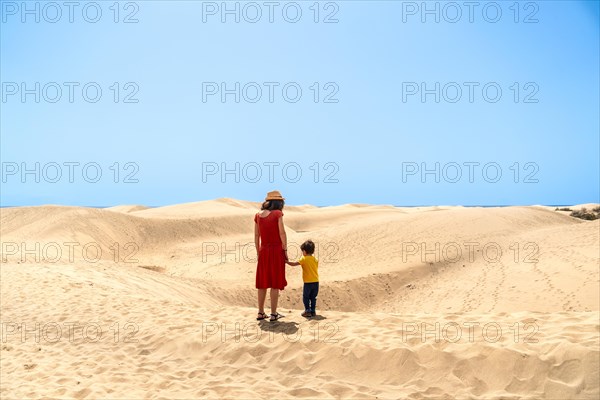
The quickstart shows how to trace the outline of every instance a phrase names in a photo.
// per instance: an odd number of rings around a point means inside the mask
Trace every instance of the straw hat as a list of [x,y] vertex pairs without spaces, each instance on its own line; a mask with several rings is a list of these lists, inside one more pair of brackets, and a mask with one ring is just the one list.
[[265,201],[274,200],[285,200],[279,191],[270,191],[272,192],[268,192],[267,195],[265,199]]

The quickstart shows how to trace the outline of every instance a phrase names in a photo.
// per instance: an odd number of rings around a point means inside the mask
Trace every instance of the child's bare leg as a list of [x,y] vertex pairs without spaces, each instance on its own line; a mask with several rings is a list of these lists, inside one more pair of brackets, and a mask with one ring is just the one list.
[[266,297],[267,289],[258,289],[258,303],[259,313],[264,313],[264,308]]
[[271,288],[270,293],[271,309],[271,313],[276,315],[277,311],[278,302],[279,294],[279,289],[277,289]]

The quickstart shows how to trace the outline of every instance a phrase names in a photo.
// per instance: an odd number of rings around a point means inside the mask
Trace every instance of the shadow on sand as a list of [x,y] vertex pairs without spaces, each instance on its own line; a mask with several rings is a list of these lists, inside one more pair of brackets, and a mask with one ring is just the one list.
[[[279,333],[284,333],[287,335],[294,334],[298,331],[300,322],[292,321],[285,321],[285,316],[283,318],[273,322],[271,322],[267,319],[268,320],[262,320],[258,322],[259,327],[264,331]],[[301,322],[320,321],[327,319],[325,316],[317,315],[310,318],[306,318]]]
[[266,320],[259,321],[258,326],[264,331],[279,333],[285,333],[286,335],[295,334],[298,330],[298,323],[293,321],[286,322],[281,319],[273,322]]

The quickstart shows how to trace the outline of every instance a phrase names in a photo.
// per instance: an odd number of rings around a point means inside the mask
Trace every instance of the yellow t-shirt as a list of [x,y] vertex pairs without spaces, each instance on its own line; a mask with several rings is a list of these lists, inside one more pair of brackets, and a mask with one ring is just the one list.
[[303,256],[299,259],[298,263],[302,266],[303,274],[303,279],[304,283],[310,283],[319,281],[318,272],[318,261],[315,257],[311,255],[306,255],[308,256]]

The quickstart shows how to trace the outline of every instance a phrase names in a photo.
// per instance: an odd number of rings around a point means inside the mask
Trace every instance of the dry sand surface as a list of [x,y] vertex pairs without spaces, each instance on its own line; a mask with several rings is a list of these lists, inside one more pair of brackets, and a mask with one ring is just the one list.
[[252,219],[259,203],[226,199],[154,208],[128,205],[104,209],[58,206],[0,208],[2,252],[1,276],[1,315],[2,325],[0,398],[356,398],[599,399],[599,293],[600,221],[583,221],[542,206],[494,208],[437,207],[403,208],[388,206],[350,205],[320,208],[308,205],[284,208],[291,258],[297,258],[299,244],[311,237],[317,244],[321,283],[317,306],[319,316],[311,320],[302,319],[300,267],[288,267],[288,286],[281,296],[280,310],[286,317],[276,323],[256,322],[255,257]]

